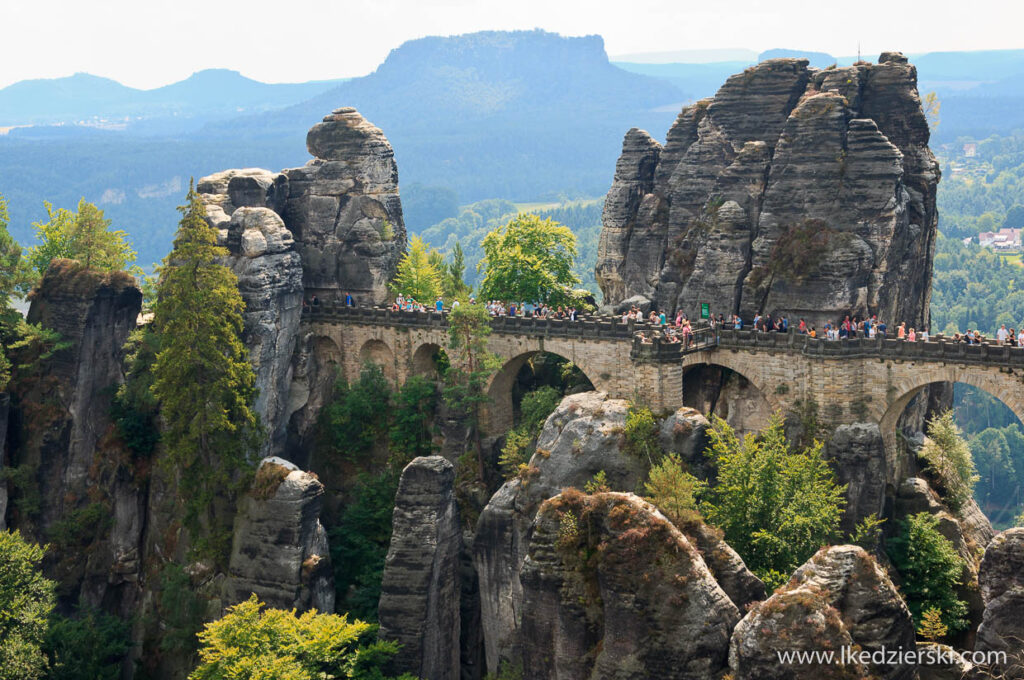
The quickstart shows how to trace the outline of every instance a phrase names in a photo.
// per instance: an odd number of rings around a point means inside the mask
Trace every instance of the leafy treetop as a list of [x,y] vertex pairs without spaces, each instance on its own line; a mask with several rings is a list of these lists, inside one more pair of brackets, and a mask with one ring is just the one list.
[[484,256],[477,268],[484,274],[480,289],[481,298],[562,304],[572,301],[572,288],[580,282],[572,270],[577,253],[576,237],[569,229],[550,219],[542,219],[532,214],[520,214],[505,225],[488,233],[482,241]]
[[0,680],[33,680],[43,677],[47,667],[46,657],[41,648],[47,629],[48,618],[55,605],[55,583],[42,576],[40,565],[44,555],[44,548],[25,541],[18,531],[2,531],[0,535]]
[[384,680],[383,667],[397,650],[397,643],[384,641],[371,641],[376,626],[356,620],[349,622],[347,617],[310,611],[297,616],[294,610],[265,609],[254,593],[248,600],[230,608],[224,618],[206,625],[200,635],[200,665],[189,676],[190,680],[261,680],[267,678],[278,680],[319,680],[326,678],[362,680]]
[[796,568],[836,537],[845,502],[844,495],[845,487],[836,484],[832,470],[822,456],[822,443],[816,442],[802,450],[792,450],[785,437],[782,418],[777,414],[771,418],[768,428],[756,436],[749,434],[740,439],[724,420],[714,416],[709,431],[711,446],[708,452],[716,468],[717,482],[707,490],[700,505],[702,513],[710,523],[723,529],[726,540],[742,557],[750,569],[771,587],[781,585]]
[[48,221],[33,223],[40,245],[28,249],[28,260],[39,277],[44,274],[53,259],[61,258],[78,260],[88,268],[103,271],[123,270],[134,262],[136,254],[127,241],[127,232],[110,230],[111,220],[105,218],[103,211],[82,198],[75,213],[63,208],[55,210],[51,204],[45,203]]
[[443,283],[442,276],[435,262],[431,261],[429,249],[426,243],[420,237],[413,237],[410,241],[408,250],[403,256],[398,265],[392,286],[396,293],[413,298],[422,303],[431,304],[441,295]]

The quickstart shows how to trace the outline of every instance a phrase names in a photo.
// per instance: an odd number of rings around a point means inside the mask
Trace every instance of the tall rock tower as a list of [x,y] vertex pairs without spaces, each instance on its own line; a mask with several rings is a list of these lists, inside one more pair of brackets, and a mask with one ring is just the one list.
[[803,317],[813,324],[852,315],[877,314],[891,324],[903,321],[920,328],[927,325],[937,215],[935,198],[940,166],[928,147],[929,129],[917,90],[916,70],[901,53],[885,52],[876,65],[863,62],[844,68],[813,69],[805,59],[770,59],[729,78],[715,96],[683,109],[662,146],[641,129],[628,131],[605,206],[596,272],[606,305],[613,306],[632,296],[643,295],[661,309],[694,312],[706,301],[715,313],[740,314],[748,320],[757,312]]
[[302,297],[341,302],[347,292],[361,305],[381,304],[388,297],[387,286],[407,245],[394,152],[383,132],[350,107],[337,109],[308,131],[307,148],[314,157],[303,166],[277,173],[260,169],[227,170],[201,179],[196,186],[206,206],[208,222],[219,230],[219,242],[230,251],[226,263],[239,276],[239,287],[246,305],[244,338],[256,371],[259,393],[256,408],[268,432],[262,455],[282,454],[289,420],[295,411],[305,407],[311,391],[322,393],[330,376],[321,376],[297,355],[308,355],[316,339],[299,337]]

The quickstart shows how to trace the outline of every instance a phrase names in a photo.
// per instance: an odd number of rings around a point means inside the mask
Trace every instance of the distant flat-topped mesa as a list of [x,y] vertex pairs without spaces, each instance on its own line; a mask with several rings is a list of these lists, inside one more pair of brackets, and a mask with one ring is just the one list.
[[295,250],[301,256],[302,282],[306,297],[316,295],[322,300],[340,300],[348,292],[361,304],[380,304],[387,298],[386,286],[406,245],[406,235],[398,187],[398,174],[393,149],[381,130],[363,118],[353,107],[338,108],[309,130],[306,147],[314,158],[301,167],[276,173],[259,169],[228,170],[201,179],[197,187],[207,206],[208,221],[219,229],[233,256],[241,246],[250,257],[264,243],[258,236],[240,241],[231,226],[233,212],[242,208],[264,208],[276,212],[283,221],[286,237],[267,242],[273,251],[276,243]]
[[877,65],[863,62],[845,68],[809,69],[807,59],[770,59],[729,78],[714,97],[683,108],[662,146],[642,130],[629,130],[605,204],[596,272],[606,305],[614,306],[636,295],[648,298],[659,309],[695,312],[706,301],[714,313],[741,314],[747,321],[757,312],[803,317],[813,324],[850,315],[878,314],[888,322],[923,328],[928,318],[932,262],[937,223],[936,200],[939,165],[928,147],[929,129],[918,92],[916,70],[901,53],[883,52]]

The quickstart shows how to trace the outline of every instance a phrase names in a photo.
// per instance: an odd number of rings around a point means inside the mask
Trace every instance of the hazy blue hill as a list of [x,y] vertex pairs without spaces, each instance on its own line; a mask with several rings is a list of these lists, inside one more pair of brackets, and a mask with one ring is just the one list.
[[301,145],[306,130],[332,108],[353,106],[384,130],[396,150],[402,182],[454,188],[463,203],[497,195],[519,200],[542,198],[563,193],[594,196],[608,190],[624,132],[634,126],[648,129],[663,138],[685,95],[666,81],[622,70],[609,62],[600,37],[567,38],[541,31],[485,32],[445,38],[427,38],[411,41],[394,50],[374,73],[345,83],[302,104],[284,110],[207,126],[203,134],[218,138],[229,134],[256,139],[289,137]]
[[39,124],[79,120],[86,117],[99,116],[122,115],[137,103],[142,91],[127,87],[113,80],[84,73],[79,73],[65,78],[28,80],[16,83],[0,90],[0,125]]
[[828,53],[788,49],[780,49],[776,48],[762,52],[758,57],[758,62],[770,59],[787,58],[804,58],[808,59],[810,66],[817,68],[824,68],[837,63],[837,59]]
[[724,62],[700,63],[653,63],[631,62],[613,62],[615,66],[627,71],[662,79],[675,86],[683,93],[685,101],[695,101],[702,98],[713,96],[728,76],[742,71],[755,62],[749,61],[728,61]]
[[[247,78],[235,71],[223,69],[212,69],[199,72],[180,82],[150,90],[141,90],[128,87],[109,79],[82,73],[63,78],[23,81],[0,90],[0,126],[32,124],[39,125],[85,121],[94,123],[101,120],[112,121],[149,119],[173,116],[191,116],[205,123],[214,117],[237,116],[240,110],[262,111],[291,105],[336,86],[340,81],[318,81],[296,84],[267,84]],[[157,126],[153,131],[162,132]]]
[[[651,63],[652,55],[633,55],[631,63],[609,63],[600,37],[567,38],[540,31],[482,33],[415,40],[397,47],[372,75],[347,81],[278,85],[260,83],[224,69],[205,70],[170,86],[144,91],[85,74],[52,80],[23,82],[0,90],[0,125],[134,117],[124,131],[71,125],[17,129],[0,136],[0,190],[10,201],[13,231],[20,240],[30,240],[30,221],[43,217],[42,200],[72,207],[81,196],[98,203],[119,226],[131,232],[144,264],[166,255],[178,214],[172,209],[181,200],[188,178],[231,167],[260,166],[275,170],[306,162],[305,131],[332,109],[351,104],[384,130],[396,150],[410,227],[421,229],[458,214],[457,206],[488,198],[556,202],[603,195],[608,189],[625,132],[636,125],[662,140],[682,104],[714,93],[726,78],[754,62],[741,59],[714,63]],[[984,137],[1024,127],[1024,50],[909,55],[918,66],[922,93],[936,89],[942,102],[941,123],[932,140],[935,145],[954,142],[960,136]],[[841,66],[855,58],[838,57]],[[785,53],[812,56],[796,49]]]

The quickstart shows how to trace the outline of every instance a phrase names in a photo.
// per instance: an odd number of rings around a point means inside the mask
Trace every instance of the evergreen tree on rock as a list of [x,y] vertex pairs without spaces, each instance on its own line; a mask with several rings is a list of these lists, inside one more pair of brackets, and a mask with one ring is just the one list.
[[205,208],[191,185],[186,204],[178,209],[183,213],[173,246],[162,269],[153,327],[161,342],[154,369],[153,392],[159,401],[164,427],[165,470],[175,473],[184,498],[184,525],[192,534],[193,548],[199,552],[209,549],[219,556],[226,549],[230,526],[218,508],[231,500],[247,481],[252,466],[251,455],[261,426],[251,407],[256,396],[255,376],[241,338],[244,303],[238,289],[237,275],[217,260],[228,253],[216,244],[216,231],[204,220]]

